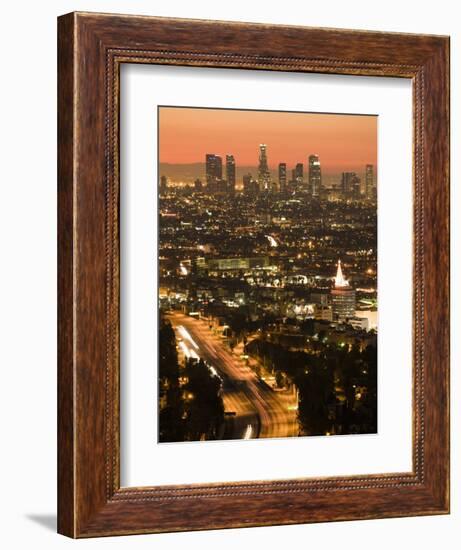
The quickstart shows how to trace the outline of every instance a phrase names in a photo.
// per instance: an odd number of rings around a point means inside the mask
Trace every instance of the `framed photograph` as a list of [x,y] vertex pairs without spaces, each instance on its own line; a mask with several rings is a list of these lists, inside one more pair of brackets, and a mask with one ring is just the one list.
[[66,536],[85,537],[449,513],[449,37],[71,12],[58,20],[58,230],[59,297],[58,360],[58,531]]

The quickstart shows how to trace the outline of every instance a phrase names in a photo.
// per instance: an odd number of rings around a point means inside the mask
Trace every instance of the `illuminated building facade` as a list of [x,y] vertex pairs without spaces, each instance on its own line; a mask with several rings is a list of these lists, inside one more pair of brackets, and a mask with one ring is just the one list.
[[360,199],[361,195],[361,190],[360,188],[361,184],[360,179],[355,172],[343,172],[342,174],[341,185],[343,194],[343,198],[350,199]]
[[235,270],[265,268],[269,266],[270,262],[268,257],[254,257],[252,258],[236,257],[234,258],[229,258],[209,259],[206,263],[206,267],[211,270],[219,270],[217,271],[228,270],[230,271]]
[[233,155],[226,155],[226,171],[227,187],[229,192],[233,193],[235,190],[236,177],[236,173],[235,160]]
[[374,177],[374,167],[371,163],[366,165],[365,180],[365,184],[366,184],[365,188],[366,198],[371,199],[376,199],[376,187]]
[[314,316],[315,320],[332,321],[333,321],[332,307],[327,305],[324,305],[316,304],[314,308]]
[[286,167],[286,163],[280,163],[278,169],[279,190],[282,194],[286,191],[287,179]]
[[269,191],[271,187],[271,178],[269,169],[268,165],[267,154],[267,146],[264,144],[260,144],[259,149],[259,155],[258,178],[258,182],[260,191]]
[[356,301],[356,295],[355,291],[344,277],[342,271],[341,262],[339,259],[337,266],[337,273],[334,282],[334,286],[331,291],[331,301],[332,305],[333,319],[342,322],[355,317]]
[[220,156],[213,154],[206,154],[206,179],[207,185],[212,187],[216,185],[218,181],[222,180],[222,159]]
[[302,186],[304,182],[304,168],[302,163],[297,163],[294,170],[294,179],[298,188],[302,187]]
[[308,160],[309,172],[308,176],[309,180],[309,188],[312,196],[317,197],[321,194],[322,186],[321,168],[320,161],[318,155],[310,155]]

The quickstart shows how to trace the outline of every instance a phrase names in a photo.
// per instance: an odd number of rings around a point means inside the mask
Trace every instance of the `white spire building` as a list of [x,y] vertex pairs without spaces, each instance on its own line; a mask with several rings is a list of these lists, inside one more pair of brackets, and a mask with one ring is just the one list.
[[342,272],[341,261],[342,260],[338,260],[337,269],[337,273],[335,279],[335,288],[344,288],[349,287],[349,283],[344,277]]
[[332,288],[331,293],[333,315],[333,319],[342,322],[347,321],[355,316],[356,298],[355,289],[353,289],[345,278],[342,271],[341,261],[338,260],[336,277],[334,279],[334,288]]

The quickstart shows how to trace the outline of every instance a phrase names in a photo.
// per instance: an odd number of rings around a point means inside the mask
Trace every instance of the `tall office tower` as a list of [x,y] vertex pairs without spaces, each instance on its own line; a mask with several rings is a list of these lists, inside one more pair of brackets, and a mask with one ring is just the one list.
[[361,182],[360,178],[356,175],[356,176],[352,178],[352,186],[351,195],[354,200],[360,200],[361,196]]
[[235,160],[233,155],[226,155],[226,175],[228,190],[231,193],[235,193],[236,174]]
[[271,178],[267,158],[267,146],[264,144],[260,144],[259,149],[260,149],[259,156],[258,178],[258,182],[260,191],[269,191],[271,187]]
[[194,188],[196,192],[201,192],[203,189],[202,181],[198,178],[194,180]]
[[243,190],[245,194],[249,195],[253,195],[257,194],[259,189],[258,187],[258,183],[257,181],[253,179],[252,175],[249,173],[243,176]]
[[206,154],[206,177],[207,185],[212,187],[215,186],[218,180],[222,180],[222,161],[221,157],[214,154]]
[[346,198],[350,193],[351,184],[350,183],[353,173],[347,172],[343,172],[341,178],[341,187],[343,198]]
[[313,197],[319,197],[321,193],[322,189],[322,185],[321,168],[320,161],[318,155],[310,155],[308,159],[309,173],[308,177],[309,179],[309,189]]
[[286,163],[280,163],[278,167],[279,192],[284,193],[285,193],[287,188],[287,180],[286,167]]
[[215,160],[216,158],[216,176],[217,180],[222,180],[223,178],[223,172],[222,159],[220,156],[216,155]]
[[337,266],[337,273],[334,282],[334,286],[331,290],[331,299],[332,303],[333,319],[342,322],[355,316],[356,300],[356,296],[355,289],[352,288],[349,283],[344,277],[342,271],[341,262],[339,259]]
[[376,186],[374,180],[374,167],[371,163],[366,165],[365,181],[365,185],[366,185],[365,189],[366,199],[372,199],[376,198]]
[[160,179],[160,193],[163,193],[167,191],[168,183],[167,177],[164,175],[162,175]]
[[297,163],[294,170],[294,178],[296,182],[298,188],[302,187],[302,186],[304,182],[304,175],[303,164],[301,163]]
[[243,176],[243,190],[245,194],[250,194],[250,190],[252,178],[251,172]]
[[360,179],[355,172],[342,172],[341,186],[343,195],[343,198],[360,198]]

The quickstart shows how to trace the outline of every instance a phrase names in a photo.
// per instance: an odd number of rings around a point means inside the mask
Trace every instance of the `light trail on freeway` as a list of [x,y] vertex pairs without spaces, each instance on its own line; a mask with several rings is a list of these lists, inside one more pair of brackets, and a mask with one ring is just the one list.
[[203,359],[220,374],[223,380],[223,399],[226,412],[235,412],[232,422],[232,433],[224,436],[229,439],[238,439],[288,437],[298,436],[298,426],[294,395],[275,391],[257,377],[250,367],[243,365],[239,359],[235,357],[222,339],[211,332],[207,323],[178,312],[170,312],[167,316],[176,332],[182,350],[186,349],[190,353],[184,352],[186,356]]

